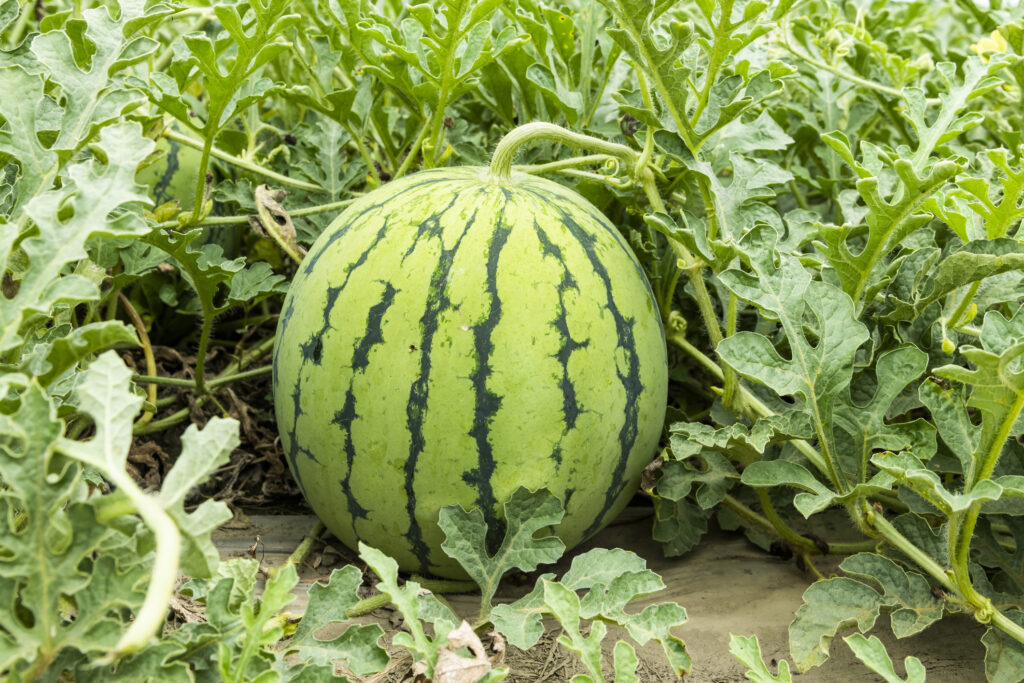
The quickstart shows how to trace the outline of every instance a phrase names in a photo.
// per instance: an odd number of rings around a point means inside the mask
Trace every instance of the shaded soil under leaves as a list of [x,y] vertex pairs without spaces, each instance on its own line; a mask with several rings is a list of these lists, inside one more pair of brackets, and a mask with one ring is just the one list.
[[[179,424],[161,431],[136,437],[128,460],[130,473],[147,489],[156,490],[181,449],[181,436],[191,423],[201,428],[212,416],[230,416],[240,424],[240,446],[234,450],[228,463],[216,471],[213,477],[189,494],[187,504],[194,506],[207,499],[223,501],[233,509],[271,513],[275,511],[295,513],[310,512],[287,466],[278,435],[274,416],[271,378],[268,374],[218,387],[211,400],[199,402],[191,389],[159,386],[159,399],[177,398],[174,402],[158,411],[153,420],[159,420],[187,408],[188,418]],[[160,377],[194,380],[195,356],[165,346],[155,346],[154,352]],[[223,347],[213,346],[207,357],[206,372],[208,377],[213,377],[236,361]],[[145,373],[145,364],[141,352],[121,354],[125,362],[137,372]],[[260,363],[269,363],[268,354]]]

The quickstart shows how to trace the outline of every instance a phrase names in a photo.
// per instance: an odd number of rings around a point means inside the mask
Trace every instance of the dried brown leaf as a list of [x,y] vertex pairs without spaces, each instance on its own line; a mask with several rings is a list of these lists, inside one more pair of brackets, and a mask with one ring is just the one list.
[[[448,645],[440,650],[434,673],[434,683],[474,683],[482,678],[492,667],[492,663],[482,642],[465,619],[459,627],[448,634]],[[458,655],[455,650],[467,647],[474,656],[469,658]]]
[[136,481],[145,489],[150,490],[158,488],[162,480],[163,472],[170,468],[170,459],[167,453],[155,442],[145,442],[141,443],[134,443],[128,455],[127,469]]
[[250,415],[252,409],[250,405],[240,399],[236,393],[232,388],[228,387],[225,391],[229,399],[230,404],[229,415],[240,422],[242,435],[251,442],[255,443],[259,443],[259,437],[255,432],[255,425],[253,420]]
[[657,482],[658,471],[664,465],[664,460],[659,456],[646,466],[642,473],[641,486],[642,490],[650,492],[655,486]]

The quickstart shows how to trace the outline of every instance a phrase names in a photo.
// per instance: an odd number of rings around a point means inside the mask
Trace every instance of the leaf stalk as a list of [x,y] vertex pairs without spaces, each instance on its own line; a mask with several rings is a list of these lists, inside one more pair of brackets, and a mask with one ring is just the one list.
[[142,649],[161,629],[166,619],[169,604],[176,585],[181,547],[181,536],[176,524],[154,497],[142,491],[124,470],[103,472],[111,482],[127,495],[144,521],[154,532],[155,550],[152,573],[143,603],[130,627],[125,631],[112,652],[98,662],[103,665]]
[[[212,145],[212,137],[207,151],[207,143],[167,127],[162,134],[167,138],[198,150],[206,152],[206,159],[201,164],[201,169],[206,169],[209,156],[213,157],[274,181],[279,184],[312,192],[323,192],[323,188],[317,185],[285,176],[245,159],[226,153]],[[197,195],[200,202],[202,198],[202,190],[200,189]],[[205,188],[205,176],[199,180]],[[202,205],[197,202],[196,207]]]

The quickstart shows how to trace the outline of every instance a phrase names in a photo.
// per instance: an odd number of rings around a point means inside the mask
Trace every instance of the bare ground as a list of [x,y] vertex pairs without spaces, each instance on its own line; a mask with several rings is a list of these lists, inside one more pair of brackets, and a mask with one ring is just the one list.
[[[661,575],[668,589],[637,604],[672,600],[687,608],[690,621],[678,630],[694,663],[692,671],[685,679],[687,683],[729,683],[744,681],[744,667],[729,654],[729,634],[757,635],[769,664],[788,657],[788,627],[801,603],[801,594],[814,578],[791,560],[783,560],[764,553],[738,534],[712,531],[699,548],[681,558],[664,558],[658,545],[650,539],[649,520],[642,519],[610,526],[578,550],[583,551],[592,547],[622,547],[646,557],[649,567]],[[916,637],[896,641],[883,618],[872,632],[883,640],[901,673],[903,657],[914,654],[926,665],[930,683],[983,681],[982,626],[966,619],[947,618]],[[256,516],[242,519],[219,533],[216,537],[224,559],[253,555],[269,567],[283,563],[315,521],[312,516]],[[509,646],[504,661],[511,670],[510,682],[566,681],[583,670],[573,654],[558,646],[556,625],[550,624],[548,634],[533,648],[525,652]],[[305,593],[312,582],[329,574],[331,570],[356,558],[327,533],[304,562],[296,601],[288,610],[299,613],[305,608]],[[882,681],[855,659],[839,637],[831,645],[831,659],[823,666],[793,678],[798,681]],[[675,681],[656,642],[639,649],[641,681]],[[450,595],[446,599],[459,614],[470,618],[479,607],[474,595]],[[391,610],[379,610],[363,620],[379,622],[390,637],[402,622]],[[397,661],[394,669],[376,680],[380,683],[400,682],[408,676],[409,662]],[[497,599],[512,600],[525,591],[524,585],[504,587]],[[553,570],[559,573],[567,569],[571,554]],[[608,657],[616,639],[606,637]],[[327,629],[319,637],[332,636]]]

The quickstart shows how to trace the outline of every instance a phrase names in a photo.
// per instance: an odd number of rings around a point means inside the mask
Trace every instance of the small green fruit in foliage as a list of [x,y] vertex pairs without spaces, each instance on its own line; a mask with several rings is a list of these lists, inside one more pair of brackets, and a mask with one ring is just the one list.
[[155,161],[141,169],[136,176],[137,182],[149,188],[156,207],[176,201],[181,210],[191,210],[193,205],[198,172],[202,155],[200,151],[192,147],[180,144],[165,137],[160,137],[156,144],[156,152],[161,154]]
[[[161,154],[153,162],[139,170],[135,177],[138,183],[148,187],[154,203],[154,214],[159,221],[173,220],[180,211],[192,211],[202,154],[200,150],[162,136],[157,140],[155,152]],[[197,248],[211,243],[220,245],[226,258],[238,257],[240,249],[240,234],[236,226],[203,227],[204,234],[192,244]]]
[[358,199],[322,233],[302,264],[285,301],[274,354],[274,389],[277,418],[287,460],[309,503],[332,532],[352,548],[361,540],[396,558],[403,569],[459,577],[463,571],[442,552],[438,512],[447,505],[477,506],[499,539],[501,502],[519,487],[550,489],[565,504],[566,516],[554,530],[570,548],[602,528],[628,503],[659,442],[666,409],[667,365],[664,335],[656,303],[643,271],[616,228],[581,196],[551,181],[516,173],[509,182],[494,181],[482,167],[424,171],[388,184]]

